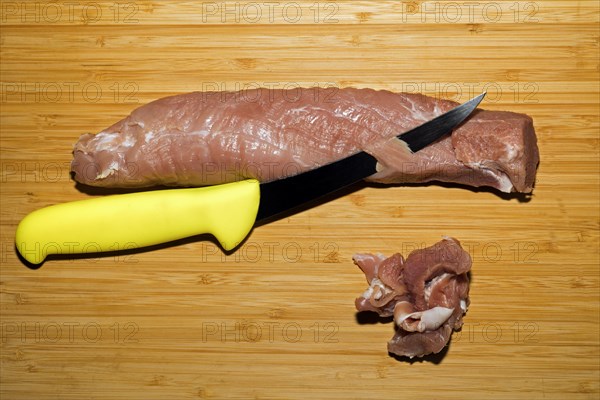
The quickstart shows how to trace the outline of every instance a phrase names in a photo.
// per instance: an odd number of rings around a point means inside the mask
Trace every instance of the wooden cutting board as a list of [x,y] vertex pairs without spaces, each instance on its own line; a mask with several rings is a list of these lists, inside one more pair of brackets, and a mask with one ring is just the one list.
[[[599,10],[597,1],[514,1],[198,2],[125,1],[3,1],[1,5],[1,357],[1,399],[319,398],[399,398],[591,399],[599,397]],[[35,271],[20,262],[13,247],[15,227],[26,214],[43,206],[108,194],[75,186],[68,176],[72,145],[81,133],[100,131],[144,103],[163,96],[195,90],[234,90],[259,86],[280,87],[316,86],[367,87],[420,93],[462,101],[487,89],[483,108],[527,113],[534,118],[541,156],[535,191],[529,198],[449,185],[367,187],[286,219],[256,229],[236,253],[225,255],[211,242],[193,240],[147,252],[117,253],[104,257],[51,260]],[[357,252],[405,253],[436,243],[444,235],[458,237],[473,256],[471,304],[464,327],[441,357],[408,363],[388,356],[385,343],[394,334],[392,325],[356,316],[353,300],[367,287],[363,275],[350,259]]]

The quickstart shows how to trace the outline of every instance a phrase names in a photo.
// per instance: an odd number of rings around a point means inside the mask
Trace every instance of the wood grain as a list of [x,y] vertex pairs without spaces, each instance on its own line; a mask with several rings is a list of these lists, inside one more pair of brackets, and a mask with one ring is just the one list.
[[[547,1],[528,1],[232,2],[134,1],[130,2],[4,1],[1,5],[1,178],[0,273],[1,349],[0,394],[3,399],[160,398],[398,398],[593,399],[599,396],[599,98],[599,9],[597,1]],[[415,92],[461,101],[487,88],[486,108],[524,112],[534,118],[542,158],[533,197],[524,198],[448,185],[427,185],[362,189],[283,220],[256,228],[238,252],[225,255],[209,241],[190,240],[149,252],[111,254],[104,257],[50,260],[37,270],[27,269],[13,251],[15,225],[28,213],[43,206],[105,194],[76,187],[68,175],[72,145],[83,132],[97,132],[146,102],[167,95],[194,90],[237,89],[255,85],[288,86],[330,85],[368,87]],[[385,350],[393,331],[392,326],[357,317],[352,301],[366,288],[363,276],[350,259],[355,252],[405,253],[437,242],[443,234],[458,237],[474,257],[471,303],[463,331],[455,335],[444,357],[411,363],[391,358]]]

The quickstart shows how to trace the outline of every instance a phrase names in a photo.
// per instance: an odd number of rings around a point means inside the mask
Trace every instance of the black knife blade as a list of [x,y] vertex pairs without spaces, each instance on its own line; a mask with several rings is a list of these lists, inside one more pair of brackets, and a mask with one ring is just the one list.
[[[256,222],[261,223],[275,218],[281,214],[296,209],[305,203],[315,200],[344,188],[376,173],[377,159],[366,152],[361,151],[348,157],[303,173],[275,181],[260,184],[260,202]],[[401,140],[405,142],[411,152],[416,152],[420,150],[444,136],[449,134],[457,127],[474,111],[485,96],[485,92],[439,116],[397,136]]]

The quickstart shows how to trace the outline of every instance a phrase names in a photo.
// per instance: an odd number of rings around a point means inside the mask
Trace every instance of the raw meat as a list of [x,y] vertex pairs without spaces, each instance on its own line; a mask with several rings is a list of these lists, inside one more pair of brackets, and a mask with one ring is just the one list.
[[405,260],[399,253],[387,258],[380,254],[360,254],[354,256],[354,261],[366,275],[369,287],[355,302],[357,310],[375,312],[384,317],[394,316],[395,334],[388,344],[388,351],[399,356],[417,357],[440,352],[447,344],[453,331],[462,328],[462,316],[466,313],[469,302],[469,280],[468,275],[471,265],[471,258],[456,239],[446,238],[431,247],[413,251]]
[[453,182],[474,186],[490,186],[505,192],[532,192],[539,156],[532,119],[525,115],[508,112],[476,110],[470,118],[451,135],[414,154],[410,153],[395,136],[421,124],[454,107],[456,103],[416,94],[398,94],[382,90],[344,88],[298,88],[287,90],[255,89],[236,92],[196,92],[159,99],[135,110],[129,116],[97,134],[84,134],[75,145],[72,166],[75,180],[88,185],[108,187],[195,186],[218,184],[248,178],[256,178],[263,182],[274,180],[309,170],[363,150],[375,156],[379,162],[379,172],[369,178],[372,182],[397,183],[437,181]]

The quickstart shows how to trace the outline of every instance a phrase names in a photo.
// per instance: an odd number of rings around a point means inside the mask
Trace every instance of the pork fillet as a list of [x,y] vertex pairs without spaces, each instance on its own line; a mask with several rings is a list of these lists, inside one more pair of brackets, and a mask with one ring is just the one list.
[[345,88],[299,88],[288,90],[255,89],[236,92],[197,92],[162,98],[134,110],[130,115],[99,133],[82,135],[75,145],[72,166],[75,180],[83,184],[106,187],[197,186],[217,184],[255,177],[264,183],[315,168],[363,150],[375,156],[379,162],[379,172],[369,178],[372,182],[397,183],[439,181],[460,183],[472,186],[490,186],[505,192],[532,192],[539,156],[532,119],[526,115],[507,112],[478,110],[451,135],[414,154],[410,153],[395,136],[419,125],[455,107],[456,103],[416,94],[399,94],[381,90]]
[[395,334],[388,344],[388,351],[399,356],[417,357],[440,352],[447,344],[453,331],[461,328],[463,316],[469,304],[469,282],[468,275],[471,265],[471,258],[456,239],[446,238],[432,246],[411,252],[406,260],[399,253],[387,258],[382,255],[360,254],[354,256],[354,261],[365,274],[370,287],[354,302],[358,311],[373,311],[384,317],[393,316],[395,323]]

